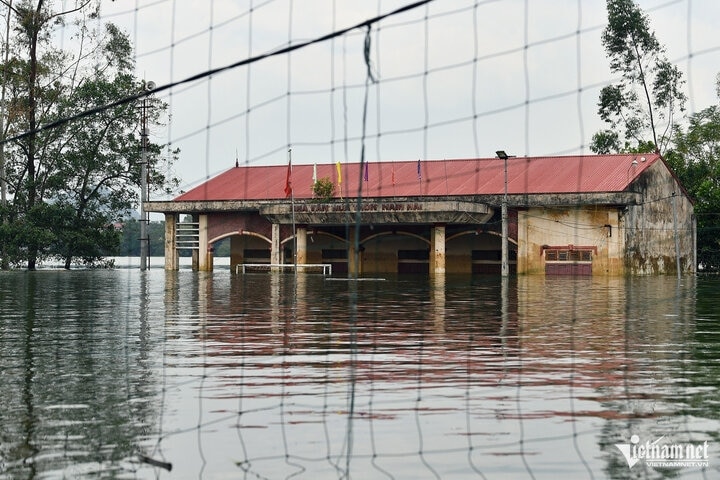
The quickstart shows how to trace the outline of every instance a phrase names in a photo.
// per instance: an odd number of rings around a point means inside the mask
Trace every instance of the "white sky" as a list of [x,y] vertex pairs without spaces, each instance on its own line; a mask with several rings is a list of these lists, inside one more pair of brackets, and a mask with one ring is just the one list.
[[[607,20],[604,0],[436,0],[428,5],[383,21],[372,28],[371,63],[379,82],[369,87],[365,150],[366,161],[490,157],[500,148],[518,156],[591,153],[587,147],[593,134],[603,126],[596,113],[599,90],[613,79],[599,38]],[[171,105],[172,118],[167,127],[152,132],[154,141],[181,148],[181,158],[174,168],[186,186],[233,166],[236,156],[242,165],[284,164],[291,144],[293,163],[333,163],[337,161],[359,161],[366,74],[363,52],[364,32],[355,31],[347,36],[217,74],[213,77],[157,93]],[[162,86],[292,44],[316,38],[412,3],[408,0],[103,0],[102,18],[120,25],[136,45],[138,74]],[[717,102],[714,79],[720,70],[720,2],[713,0],[643,0],[638,3],[649,16],[656,36],[685,75],[689,111],[697,111]]]

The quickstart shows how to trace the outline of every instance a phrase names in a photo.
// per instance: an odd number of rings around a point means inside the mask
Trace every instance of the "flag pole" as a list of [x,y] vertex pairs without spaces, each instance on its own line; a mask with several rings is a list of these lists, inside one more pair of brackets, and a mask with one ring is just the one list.
[[419,185],[419,190],[420,190],[419,194],[422,195],[422,180],[421,165],[421,161],[419,158],[417,161],[417,177]]
[[290,147],[288,150],[288,166],[290,178],[291,215],[292,221],[293,254],[293,266],[294,274],[297,275],[297,244],[295,218],[294,193],[294,189],[292,186],[292,150]]

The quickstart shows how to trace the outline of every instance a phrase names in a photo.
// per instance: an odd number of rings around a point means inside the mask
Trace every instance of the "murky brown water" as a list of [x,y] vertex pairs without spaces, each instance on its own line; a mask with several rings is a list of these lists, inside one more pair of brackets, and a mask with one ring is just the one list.
[[[354,282],[311,275],[232,274],[226,270],[208,273],[120,270],[109,271],[59,271],[0,273],[0,478],[191,478],[306,479],[543,478],[720,478],[720,278],[583,279],[528,277],[512,278],[504,286],[498,277],[448,277],[440,282],[413,276]],[[643,444],[701,446],[708,441],[707,467],[687,464],[669,469],[651,466],[643,457],[631,467],[616,444],[634,446]]]

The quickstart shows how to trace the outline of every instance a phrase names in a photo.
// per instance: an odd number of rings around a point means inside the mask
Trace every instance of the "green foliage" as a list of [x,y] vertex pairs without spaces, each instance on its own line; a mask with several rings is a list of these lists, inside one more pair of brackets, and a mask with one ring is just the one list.
[[594,134],[591,143],[591,150],[597,154],[611,154],[620,151],[620,140],[617,132],[610,130],[603,130]]
[[[13,35],[9,61],[0,66],[4,75],[8,104],[6,120],[7,134],[18,138],[6,145],[6,172],[10,202],[3,212],[4,259],[16,263],[25,260],[29,269],[34,268],[36,260],[50,257],[64,260],[66,267],[78,262],[89,265],[103,263],[102,257],[116,254],[120,237],[111,225],[130,216],[129,212],[138,208],[141,171],[141,146],[139,128],[143,112],[148,126],[158,125],[168,106],[151,96],[138,102],[119,105],[88,115],[82,115],[86,110],[134,95],[142,89],[143,82],[135,76],[133,54],[129,38],[113,24],[102,25],[87,21],[95,16],[98,1],[91,0],[76,12],[52,12],[57,3],[25,0],[14,4],[11,17]],[[166,193],[175,190],[179,180],[165,174],[178,152],[164,152],[162,146],[147,142],[145,146],[150,190]],[[64,21],[66,15],[77,30],[79,52],[67,53],[56,48],[52,41],[55,28]],[[64,119],[74,119],[55,128],[41,132],[32,132],[39,126]]]
[[690,196],[694,199],[698,234],[697,242],[698,262],[708,268],[715,270],[720,269],[720,106],[711,106],[691,116],[687,129],[675,128],[674,139],[675,148],[667,154],[666,158]]
[[[611,72],[623,76],[618,83],[604,87],[601,91],[598,105],[600,118],[610,125],[610,129],[594,135],[590,148],[594,153],[608,153],[621,150],[666,151],[671,137],[666,133],[671,131],[677,114],[683,111],[686,98],[681,89],[683,82],[680,70],[666,59],[665,51],[650,28],[649,19],[632,0],[607,0],[608,24],[602,35],[602,42],[609,59]],[[646,145],[653,145],[650,150]]]
[[[140,222],[134,219],[130,219],[122,223],[120,227],[120,243],[116,255],[121,256],[140,256]],[[165,225],[164,222],[154,222],[152,221],[148,223],[147,233],[149,238],[149,256],[164,256]]]
[[335,194],[335,185],[329,177],[324,177],[319,179],[314,183],[312,187],[312,191],[316,199],[321,201],[325,201],[329,200],[333,198]]

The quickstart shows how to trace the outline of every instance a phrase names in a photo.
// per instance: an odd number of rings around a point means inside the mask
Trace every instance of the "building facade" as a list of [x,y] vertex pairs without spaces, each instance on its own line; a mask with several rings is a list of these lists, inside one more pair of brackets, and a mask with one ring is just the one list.
[[[564,275],[610,275],[691,274],[695,272],[695,222],[692,203],[663,159],[658,154],[552,157],[467,159],[311,165],[234,167],[168,202],[146,202],[146,210],[166,214],[166,269],[178,269],[178,250],[192,249],[194,269],[212,270],[214,243],[230,237],[231,265],[331,264],[335,274],[415,273],[433,275],[448,273],[476,274],[500,272],[502,244],[501,204],[506,203],[510,272],[521,274]],[[329,180],[336,186],[332,197],[316,198],[312,186],[317,179]]]

